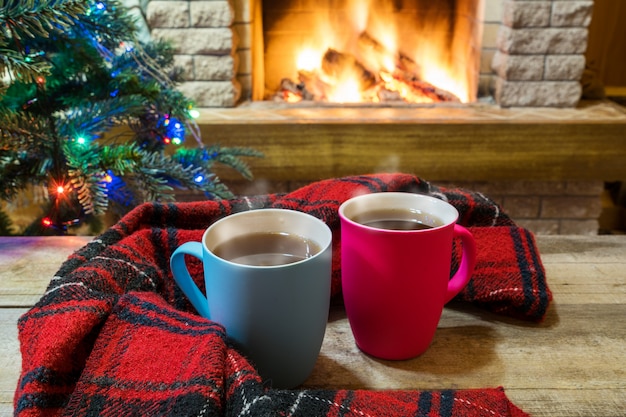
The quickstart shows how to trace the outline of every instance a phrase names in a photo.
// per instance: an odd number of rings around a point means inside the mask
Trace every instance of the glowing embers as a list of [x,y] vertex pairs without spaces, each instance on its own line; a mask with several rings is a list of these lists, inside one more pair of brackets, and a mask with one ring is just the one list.
[[[383,69],[385,65],[376,65],[377,70],[372,70],[364,63],[353,55],[329,48],[322,57],[320,67],[312,69],[298,69],[298,82],[287,78],[283,79],[277,97],[288,102],[298,102],[304,100],[351,103],[369,102],[373,103],[388,102],[426,103],[443,102],[462,102],[456,95],[421,79],[418,65],[408,57],[399,54],[391,59],[393,63],[390,70]],[[366,54],[379,55],[382,63],[393,55],[368,35],[363,33],[359,38],[368,40],[360,43]],[[304,54],[311,54],[308,50]]]

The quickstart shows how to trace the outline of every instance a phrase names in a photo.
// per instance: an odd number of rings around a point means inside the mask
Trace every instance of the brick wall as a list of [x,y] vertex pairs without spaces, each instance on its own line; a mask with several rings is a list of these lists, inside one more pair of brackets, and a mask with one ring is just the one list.
[[460,182],[456,182],[442,185],[456,186],[481,192],[501,205],[504,211],[508,214],[519,224],[538,234],[577,234],[594,235],[598,233],[599,227],[599,218],[602,211],[602,196],[605,184],[601,181],[514,181],[492,182]]
[[[584,55],[587,43],[587,28],[591,19],[593,0],[485,0],[485,6],[479,95],[492,96],[503,107],[535,106],[574,107],[581,95],[580,79],[585,63]],[[180,88],[201,107],[233,107],[242,99],[250,99],[252,89],[252,70],[251,35],[255,23],[252,11],[254,0],[153,0],[148,3],[146,14],[152,37],[159,39],[166,39],[173,43],[177,52],[177,61],[185,70],[187,80]]]
[[235,11],[230,0],[220,0],[189,1],[184,0],[153,0],[148,3],[146,11],[146,19],[151,31],[152,38],[164,39],[172,43],[176,51],[175,60],[176,64],[184,69],[185,82],[180,86],[180,90],[186,95],[194,100],[199,107],[233,107],[241,96],[241,87],[237,75],[241,65],[239,58],[240,37],[235,29]]
[[[580,81],[585,65],[585,52],[587,47],[588,27],[591,20],[593,0],[486,0],[485,35],[482,47],[494,53],[492,58],[488,57],[495,76],[488,76],[487,82],[497,101],[503,107],[521,106],[530,107],[552,106],[557,107],[573,107],[578,103],[582,90]],[[500,13],[500,22],[494,14],[494,10]]]
[[[537,234],[558,235],[597,235],[599,230],[599,220],[602,210],[602,197],[605,184],[601,181],[509,181],[487,182],[438,181],[434,185],[451,188],[458,187],[479,192],[497,202],[515,222]],[[258,179],[252,182],[230,182],[226,184],[238,195],[256,195],[288,192],[308,184],[308,182],[286,181],[274,182]],[[194,195],[182,195],[177,198],[181,201],[196,199]]]

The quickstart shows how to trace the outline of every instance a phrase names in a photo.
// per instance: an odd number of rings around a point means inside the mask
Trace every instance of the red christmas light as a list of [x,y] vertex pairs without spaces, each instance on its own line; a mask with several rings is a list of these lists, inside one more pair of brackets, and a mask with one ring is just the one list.
[[56,194],[57,198],[66,198],[71,191],[71,187],[69,183],[61,180],[52,179],[49,188],[49,192],[52,194]]

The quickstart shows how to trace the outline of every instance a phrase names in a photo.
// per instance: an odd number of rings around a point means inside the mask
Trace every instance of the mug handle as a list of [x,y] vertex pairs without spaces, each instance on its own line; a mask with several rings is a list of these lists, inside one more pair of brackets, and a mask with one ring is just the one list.
[[448,303],[453,298],[467,285],[472,275],[476,261],[476,244],[471,232],[461,225],[455,224],[454,227],[454,237],[460,238],[462,243],[462,256],[461,263],[457,271],[449,281],[444,303]]
[[178,285],[201,316],[210,319],[210,315],[208,307],[208,302],[206,297],[200,290],[190,275],[186,265],[184,255],[191,255],[203,261],[203,250],[201,242],[186,242],[175,250],[171,256],[170,261],[170,265],[173,277]]

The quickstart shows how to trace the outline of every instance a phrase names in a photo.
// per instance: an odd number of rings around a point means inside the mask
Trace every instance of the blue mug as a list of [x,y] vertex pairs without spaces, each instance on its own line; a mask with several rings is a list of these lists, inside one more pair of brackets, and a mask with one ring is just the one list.
[[[324,222],[306,213],[282,209],[258,209],[234,214],[218,220],[205,231],[201,242],[187,242],[175,250],[169,261],[174,279],[200,315],[225,326],[227,334],[237,347],[257,369],[262,378],[277,388],[293,388],[303,383],[313,370],[323,342],[328,316],[331,289],[332,233]],[[206,294],[201,291],[190,276],[185,261],[185,255],[194,256],[203,262]],[[282,246],[275,250],[262,250],[273,245]],[[243,253],[247,250],[257,250],[253,253]]]

